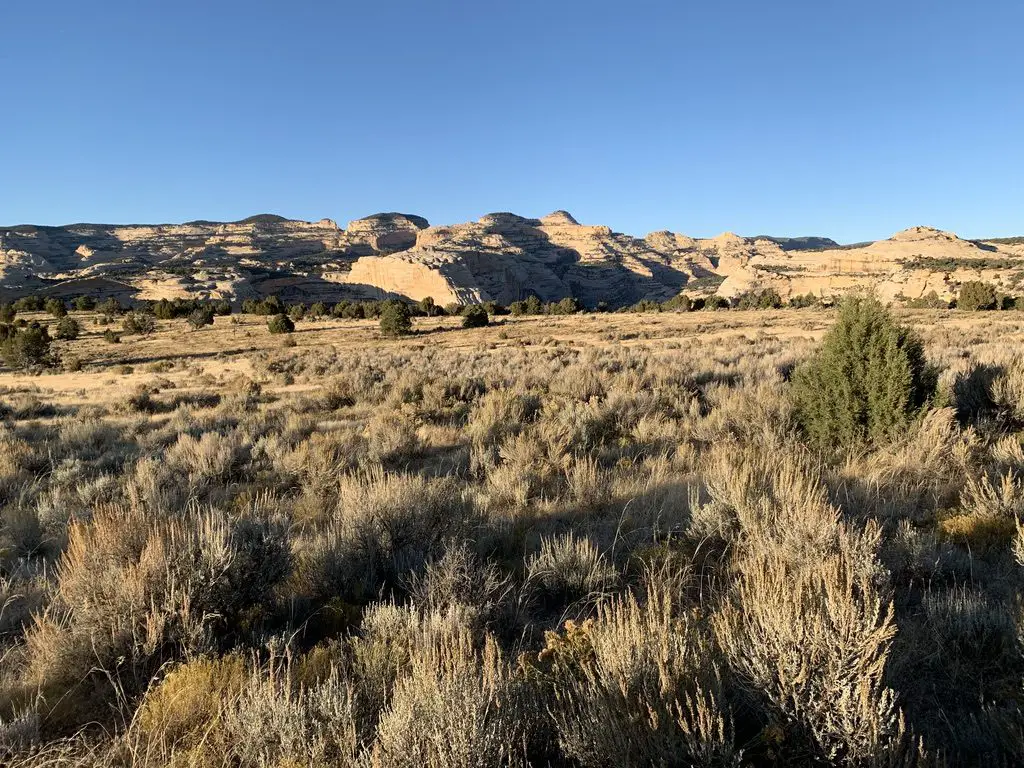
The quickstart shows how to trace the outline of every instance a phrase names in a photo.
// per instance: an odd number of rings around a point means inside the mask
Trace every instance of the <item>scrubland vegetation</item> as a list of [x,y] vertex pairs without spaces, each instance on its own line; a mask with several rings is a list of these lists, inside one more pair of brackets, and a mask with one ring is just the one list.
[[[863,298],[840,310],[716,314],[670,338],[667,324],[614,325],[610,316],[480,319],[429,326],[428,336],[382,340],[373,323],[331,326],[307,343],[301,330],[329,312],[309,307],[282,343],[266,324],[224,317],[188,327],[196,306],[167,311],[151,329],[142,318],[118,345],[91,346],[102,331],[85,316],[47,352],[60,361],[96,354],[58,395],[45,376],[2,376],[0,445],[0,762],[28,766],[276,766],[1009,765],[1024,762],[1024,442],[1024,325],[948,322],[949,313],[894,315]],[[770,295],[749,306],[776,306]]]

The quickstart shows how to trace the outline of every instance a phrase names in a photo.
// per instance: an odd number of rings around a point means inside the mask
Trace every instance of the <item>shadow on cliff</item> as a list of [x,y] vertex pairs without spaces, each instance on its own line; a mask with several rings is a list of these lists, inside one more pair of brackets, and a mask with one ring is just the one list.
[[[506,269],[493,278],[487,279],[481,260],[471,250],[463,255],[463,260],[480,285],[494,300],[506,305],[533,295],[545,301],[556,301],[568,297],[575,297],[591,308],[603,301],[613,308],[631,305],[643,299],[666,300],[678,294],[687,283],[689,274],[670,265],[667,259],[658,257],[643,240],[613,233],[607,236],[623,245],[648,249],[649,254],[637,253],[627,255],[636,265],[632,270],[621,260],[588,264],[577,249],[557,244],[539,225],[539,221],[509,215],[505,218],[498,219],[485,229],[485,234],[498,235],[525,253],[522,271],[529,272],[531,268],[548,272],[548,279],[518,279],[513,268]],[[554,293],[540,289],[546,283],[556,283],[559,287]],[[610,249],[605,250],[610,259],[616,254]]]

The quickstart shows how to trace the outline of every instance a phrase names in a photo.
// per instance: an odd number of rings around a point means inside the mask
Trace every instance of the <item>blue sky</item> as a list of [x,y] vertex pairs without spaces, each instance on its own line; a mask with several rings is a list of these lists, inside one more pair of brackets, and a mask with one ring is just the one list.
[[228,0],[141,2],[137,0],[4,0],[0,6],[0,223],[174,222],[200,218],[231,220],[262,211],[307,219],[348,220],[386,209],[417,213],[436,223],[453,223],[503,209],[535,217],[563,207],[581,220],[636,234],[664,228],[704,237],[728,230],[742,234],[827,235],[844,242],[885,237],[909,225],[928,224],[972,237],[1024,235],[1024,4],[1013,2],[779,0],[775,2],[446,1],[361,2]]

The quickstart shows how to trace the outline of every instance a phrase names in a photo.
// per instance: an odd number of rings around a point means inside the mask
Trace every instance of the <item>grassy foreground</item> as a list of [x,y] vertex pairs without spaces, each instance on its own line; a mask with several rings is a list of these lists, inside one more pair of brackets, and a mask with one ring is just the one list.
[[898,430],[838,448],[800,429],[792,373],[818,349],[835,313],[784,311],[507,318],[486,328],[462,329],[458,318],[420,319],[411,338],[382,339],[374,321],[299,321],[294,335],[270,335],[264,317],[221,317],[195,331],[183,320],[159,321],[155,333],[107,343],[89,313],[78,313],[82,335],[52,345],[76,370],[0,376],[0,761],[14,765],[151,766],[418,766],[862,765],[1019,764],[1024,760],[1024,654],[1021,643],[1024,578],[1024,315],[905,311],[938,375],[937,395]]

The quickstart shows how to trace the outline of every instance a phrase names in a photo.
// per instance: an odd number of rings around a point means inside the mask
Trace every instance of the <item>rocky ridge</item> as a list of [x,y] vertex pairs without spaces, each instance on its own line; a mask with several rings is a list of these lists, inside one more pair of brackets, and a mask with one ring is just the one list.
[[437,303],[493,301],[506,304],[533,294],[548,302],[573,295],[587,305],[623,306],[645,299],[664,301],[682,291],[732,296],[747,290],[772,288],[785,298],[797,295],[833,296],[855,287],[871,287],[885,299],[919,298],[934,290],[940,298],[952,298],[964,280],[985,279],[1011,291],[1024,281],[1024,243],[966,241],[949,232],[915,226],[883,241],[843,247],[826,238],[743,237],[729,233],[702,240],[663,230],[640,238],[614,232],[606,226],[582,225],[564,210],[537,219],[497,212],[463,224],[432,226],[420,216],[386,212],[350,222],[343,230],[331,218],[307,223],[264,214],[232,223],[200,221],[183,224],[127,226],[89,224],[0,227],[0,297],[11,298],[26,294],[115,296],[124,301],[182,297],[241,299],[276,294],[286,301],[329,301],[396,296],[417,300],[430,295]]

